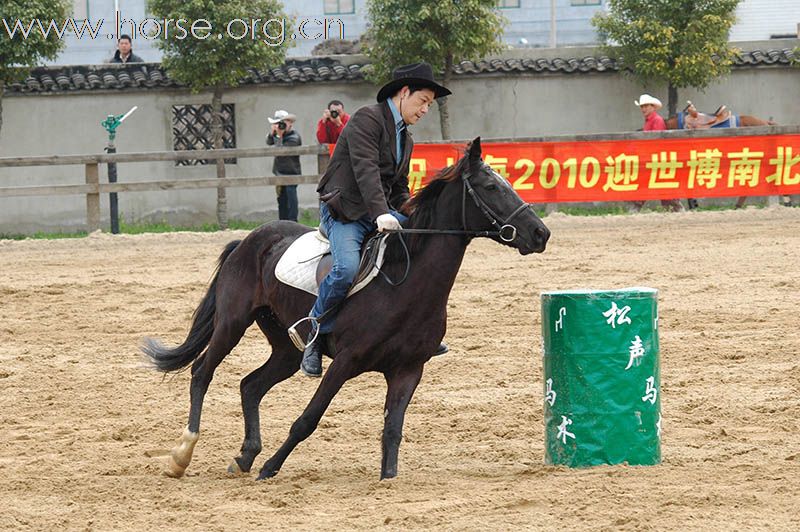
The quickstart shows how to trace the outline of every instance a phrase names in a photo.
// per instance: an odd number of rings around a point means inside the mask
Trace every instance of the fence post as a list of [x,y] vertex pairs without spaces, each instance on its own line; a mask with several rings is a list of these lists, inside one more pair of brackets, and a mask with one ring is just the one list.
[[92,191],[86,193],[87,219],[87,224],[88,232],[92,232],[100,229],[100,204],[98,163],[87,163],[85,166],[85,183],[92,186]]
[[[118,194],[115,192],[111,192],[109,196],[110,229],[112,234],[119,234]],[[118,175],[117,172],[117,162],[109,162],[107,165],[108,183],[116,183]],[[116,148],[112,140],[105,148],[108,154],[116,153]]]
[[329,163],[330,157],[330,153],[328,150],[328,144],[323,145],[326,149],[324,153],[319,153],[317,157],[318,173],[321,177],[326,170]]

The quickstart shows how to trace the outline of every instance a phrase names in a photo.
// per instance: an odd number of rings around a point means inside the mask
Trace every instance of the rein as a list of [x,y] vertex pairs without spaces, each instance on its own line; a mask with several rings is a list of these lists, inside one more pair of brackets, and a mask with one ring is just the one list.
[[[462,193],[462,229],[411,229],[387,230],[386,233],[405,234],[420,234],[459,235],[475,237],[497,237],[508,243],[513,242],[517,236],[517,228],[510,223],[514,218],[529,207],[527,203],[522,204],[509,215],[505,220],[501,219],[477,193],[469,181],[470,173],[465,171],[462,175],[463,188]],[[468,230],[466,226],[466,202],[467,192],[485,216],[497,230],[493,231],[480,231]]]
[[[368,247],[377,250],[379,246],[377,240],[388,238],[392,234],[397,234],[405,252],[406,260],[406,267],[403,277],[397,282],[392,281],[381,269],[380,273],[390,286],[398,286],[406,280],[410,271],[411,259],[407,244],[403,238],[402,234],[445,235],[459,235],[473,237],[496,237],[505,242],[509,243],[515,240],[518,232],[516,227],[509,222],[530,206],[526,202],[522,204],[509,215],[505,220],[501,219],[477,193],[469,181],[470,173],[467,171],[462,174],[462,181],[464,185],[462,192],[462,229],[411,229],[387,230],[372,237],[369,242]],[[493,231],[476,231],[467,229],[466,214],[466,199],[468,193],[483,214],[497,230]],[[376,253],[362,257],[362,267],[365,262],[374,264]]]

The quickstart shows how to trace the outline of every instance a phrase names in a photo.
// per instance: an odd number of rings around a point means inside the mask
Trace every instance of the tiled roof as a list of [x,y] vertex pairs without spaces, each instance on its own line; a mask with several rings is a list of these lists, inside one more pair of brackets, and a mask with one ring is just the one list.
[[596,57],[573,58],[565,59],[560,58],[548,59],[541,58],[533,59],[500,59],[484,60],[476,62],[470,61],[463,61],[453,66],[456,74],[527,73],[560,73],[601,72],[618,69],[616,61],[606,56]]
[[[9,85],[5,90],[9,93],[48,93],[101,90],[176,88],[182,85],[169,77],[160,63],[56,66],[36,67],[25,81]],[[561,58],[497,59],[477,61],[462,61],[454,66],[454,72],[458,76],[534,74],[559,73],[564,74],[615,71],[620,70],[617,61],[605,56],[588,56],[581,58]],[[333,58],[320,57],[303,60],[289,60],[280,67],[262,71],[251,69],[240,85],[283,83],[307,83],[363,80],[368,60],[347,65]],[[734,68],[748,68],[764,66],[790,64],[793,56],[792,49],[787,48],[743,52],[735,61]]]
[[748,52],[744,52],[737,58],[734,67],[743,67],[751,65],[764,65],[783,64],[787,65],[791,63],[794,56],[792,49],[787,48],[783,49],[757,50]]
[[[588,56],[583,58],[525,59],[494,59],[487,61],[463,61],[453,67],[456,74],[527,73],[575,73],[617,71],[620,67],[619,63],[614,59],[607,56]],[[733,68],[746,68],[755,66],[784,65],[789,65],[793,57],[793,51],[789,48],[783,49],[758,50],[742,53],[736,57]]]

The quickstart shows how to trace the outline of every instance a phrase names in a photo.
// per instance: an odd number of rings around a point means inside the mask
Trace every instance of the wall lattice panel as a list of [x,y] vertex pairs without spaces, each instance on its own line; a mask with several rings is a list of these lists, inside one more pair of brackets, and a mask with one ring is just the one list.
[[[181,105],[172,107],[173,150],[196,150],[213,148],[213,140],[211,126],[211,105]],[[223,148],[236,148],[235,123],[235,115],[234,104],[223,104],[222,109],[223,131]],[[191,159],[187,160],[176,161],[176,166],[206,165],[213,161],[201,159]],[[236,164],[236,158],[225,159],[225,164]]]

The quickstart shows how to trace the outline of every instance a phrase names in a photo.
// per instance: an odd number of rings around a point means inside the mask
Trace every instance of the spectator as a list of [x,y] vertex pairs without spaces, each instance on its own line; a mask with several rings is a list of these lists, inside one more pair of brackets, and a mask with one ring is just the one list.
[[667,130],[666,125],[664,120],[656,111],[662,107],[661,101],[654,97],[648,94],[643,94],[638,101],[635,101],[635,104],[640,107],[644,120],[644,131],[652,131]]
[[[284,110],[276,110],[273,117],[267,119],[272,126],[266,138],[267,145],[282,146],[302,146],[301,136],[292,128],[296,120],[296,116]],[[298,218],[298,208],[297,185],[280,185],[275,187],[278,199],[279,215],[279,220],[291,220],[296,222]],[[290,155],[288,156],[275,156],[273,166],[273,174],[277,176],[284,175],[301,175],[300,155]]]
[[[642,94],[639,99],[635,104],[640,107],[644,120],[643,131],[656,131],[667,130],[664,119],[656,112],[663,106],[660,100],[648,94]],[[661,203],[664,208],[677,212],[685,210],[678,199],[661,200]],[[646,201],[634,201],[633,203],[635,212],[640,211],[644,205]]]
[[338,100],[332,100],[328,105],[317,125],[317,139],[320,144],[335,144],[345,126],[350,119],[350,115],[345,113],[343,103]]
[[687,105],[684,110],[685,117],[684,115],[685,127],[688,129],[703,129],[712,127],[713,124],[717,122],[717,117],[698,112],[692,101],[687,101]]
[[130,63],[143,62],[142,58],[133,53],[131,37],[127,33],[120,36],[118,43],[118,48],[110,62],[113,63]]

